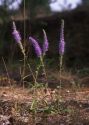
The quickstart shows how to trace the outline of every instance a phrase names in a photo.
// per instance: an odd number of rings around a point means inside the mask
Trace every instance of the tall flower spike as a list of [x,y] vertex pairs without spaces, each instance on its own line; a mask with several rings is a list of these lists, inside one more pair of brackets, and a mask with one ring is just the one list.
[[38,57],[41,57],[42,56],[42,52],[40,47],[38,43],[33,37],[29,37],[29,41],[30,40],[32,44],[35,49],[35,51]]
[[59,54],[62,55],[64,54],[65,48],[64,33],[64,20],[62,20],[61,27],[60,37],[59,50]]
[[13,30],[12,34],[16,42],[19,43],[21,41],[21,37],[19,33],[16,29],[16,26],[14,20],[13,23]]
[[48,42],[47,36],[45,30],[43,29],[44,38],[43,49],[43,55],[45,55],[48,50],[49,43]]
[[13,20],[13,30],[12,34],[16,42],[18,43],[21,50],[23,54],[24,56],[25,54],[25,52],[23,46],[21,42],[21,37],[19,33],[16,28],[15,22]]

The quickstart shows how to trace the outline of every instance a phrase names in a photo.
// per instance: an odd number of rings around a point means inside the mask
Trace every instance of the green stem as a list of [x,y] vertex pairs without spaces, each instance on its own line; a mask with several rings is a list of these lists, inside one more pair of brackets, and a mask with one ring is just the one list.
[[46,80],[46,91],[48,86],[47,76],[44,63],[43,61],[43,57],[41,55],[40,60],[43,68],[43,72],[45,76]]
[[36,74],[35,78],[36,76],[36,81],[38,76],[38,75],[41,65],[41,61],[40,63],[37,67]]
[[[39,71],[42,65],[41,59],[40,62],[38,66],[37,67],[36,74],[35,78],[36,76],[36,80],[37,80]],[[44,55],[43,54],[42,59],[44,59]]]
[[60,89],[62,86],[61,77],[62,73],[62,69],[63,59],[63,55],[60,55],[60,68],[59,72],[60,82]]
[[[26,34],[25,30],[26,26],[25,21],[25,0],[24,1],[24,14],[23,12],[24,20],[24,50],[25,52],[25,47],[26,45],[25,40]],[[25,71],[26,61],[26,57],[24,53],[24,61],[23,68],[23,72],[22,79],[25,75]],[[23,82],[23,89],[24,87],[24,80]]]
[[12,87],[11,86],[11,82],[9,74],[5,61],[3,57],[2,58],[3,64],[4,64],[7,76],[9,81],[10,87],[11,89]]
[[31,66],[28,62],[26,58],[27,64],[32,75],[34,80],[35,86],[37,83],[37,81],[35,76],[31,68]]
[[36,85],[37,82],[33,72],[30,64],[28,63],[27,58],[25,52],[25,50],[23,54],[24,58],[24,68],[23,73],[21,79],[22,82],[23,80],[23,86],[24,88],[24,83],[23,79],[24,81],[25,75],[25,71],[24,73],[25,69],[26,62],[31,73],[35,83]]

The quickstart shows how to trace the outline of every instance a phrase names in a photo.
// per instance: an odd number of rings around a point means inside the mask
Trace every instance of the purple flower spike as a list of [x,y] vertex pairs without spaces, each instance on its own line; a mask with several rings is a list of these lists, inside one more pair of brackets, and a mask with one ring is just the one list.
[[16,28],[15,22],[13,20],[13,30],[12,34],[16,42],[18,43],[21,50],[24,56],[25,56],[25,51],[21,42],[21,37],[19,33]]
[[35,49],[35,51],[38,57],[41,57],[42,56],[42,52],[40,47],[38,43],[33,37],[29,37],[29,41],[30,40],[32,44]]
[[65,48],[64,33],[64,20],[62,20],[61,29],[60,37],[59,50],[59,54],[62,55],[64,54]]
[[43,29],[44,38],[43,49],[43,55],[45,55],[45,54],[48,50],[49,43],[48,42],[47,36],[45,30]]
[[16,29],[16,26],[14,21],[13,24],[13,30],[12,34],[16,42],[19,43],[21,41],[21,37],[19,33]]

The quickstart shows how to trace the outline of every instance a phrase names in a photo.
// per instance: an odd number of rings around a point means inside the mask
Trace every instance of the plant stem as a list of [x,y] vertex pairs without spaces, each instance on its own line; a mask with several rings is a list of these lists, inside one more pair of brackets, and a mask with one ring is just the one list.
[[61,80],[62,70],[63,59],[63,55],[60,55],[60,66],[59,64],[60,68],[59,71],[60,83],[60,89],[62,86]]
[[36,74],[36,81],[37,79],[40,68],[42,65],[41,64],[41,60],[40,63],[37,67]]
[[[60,55],[59,61],[60,60],[59,68],[59,72],[60,82],[58,88],[57,98],[58,102],[58,113],[60,110],[60,101],[62,100],[61,95],[61,90],[62,84],[61,80],[62,70],[63,59],[63,55]],[[59,90],[60,90],[60,91],[59,92]]]
[[[40,62],[38,66],[37,65],[36,75],[36,79],[37,79],[39,71],[42,65],[41,59]],[[44,55],[43,54],[42,59],[44,59]]]
[[4,58],[2,56],[2,60],[4,64],[7,76],[9,81],[10,87],[11,89],[11,84],[10,77],[8,71]]
[[37,82],[36,77],[35,77],[33,72],[31,68],[31,66],[28,62],[26,58],[27,64],[32,75],[34,80],[34,83],[37,84]]
[[[25,40],[26,34],[25,30],[26,30],[25,17],[25,0],[24,1],[24,15],[23,13],[24,19],[24,52],[25,50],[26,45]],[[24,53],[24,59],[23,70],[22,79],[25,75],[25,71],[26,61],[26,57]],[[23,82],[23,89],[24,87],[24,80]]]
[[43,72],[45,76],[46,80],[46,87],[45,85],[46,89],[47,90],[48,85],[47,76],[44,63],[43,61],[43,57],[41,55],[40,60],[43,68]]
[[[31,66],[28,62],[26,55],[25,58],[26,64],[27,64],[30,71],[34,80],[34,81],[36,85],[37,81],[35,76],[32,70]],[[27,77],[25,76],[24,76],[23,79]],[[28,74],[28,76],[29,76],[29,75]]]

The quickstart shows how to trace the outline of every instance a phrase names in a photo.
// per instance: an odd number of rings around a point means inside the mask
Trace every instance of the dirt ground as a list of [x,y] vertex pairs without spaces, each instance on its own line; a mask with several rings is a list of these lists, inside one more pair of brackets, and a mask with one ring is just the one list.
[[[34,91],[29,89],[30,88],[24,88],[16,86],[15,87],[11,86],[12,87],[6,86],[4,87],[0,87],[0,125],[41,125],[89,125],[89,89],[81,89],[76,91],[71,89],[64,89],[58,92],[61,96],[60,95],[59,109],[61,109],[57,112],[53,112],[52,108],[50,112],[50,110],[43,110],[49,105],[56,105],[56,101],[55,97],[56,89],[52,90],[50,89],[49,88],[45,94],[43,87],[36,90],[35,94],[34,95]],[[39,101],[38,108],[36,108],[36,112],[30,110],[33,100],[34,97],[37,101]],[[47,101],[47,105],[44,104],[44,99],[46,103]]]
[[[82,79],[77,79],[77,77],[68,75],[68,73],[66,77],[65,75],[61,77],[62,81],[62,88],[56,88],[56,84],[57,85],[59,81],[59,77],[53,73],[49,81],[49,87],[48,87],[45,92],[45,88],[41,85],[42,80],[44,83],[44,79],[42,78],[39,79],[40,85],[36,86],[38,87],[23,86],[19,84],[20,83],[12,79],[8,79],[8,78],[4,76],[0,77],[0,125],[89,125],[89,89],[88,82],[89,84],[89,79],[88,77],[80,78]],[[76,83],[78,82],[79,84]]]

